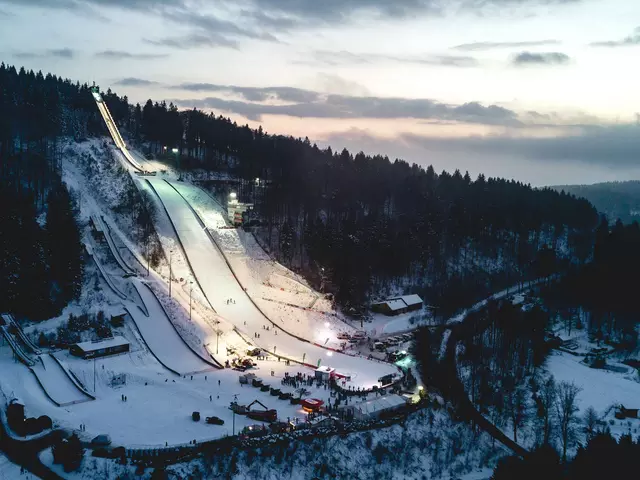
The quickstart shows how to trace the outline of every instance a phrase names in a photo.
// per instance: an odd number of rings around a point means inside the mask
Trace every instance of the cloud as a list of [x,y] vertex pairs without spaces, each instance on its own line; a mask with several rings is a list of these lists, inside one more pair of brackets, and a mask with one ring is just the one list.
[[380,63],[397,63],[457,67],[474,67],[479,64],[475,58],[468,56],[442,55],[422,55],[418,56],[394,55],[371,53],[355,53],[347,51],[314,51],[313,56],[315,61],[304,60],[298,63],[312,64],[321,63],[332,66],[343,65],[362,65]]
[[114,50],[104,50],[95,54],[96,57],[106,59],[120,60],[124,59],[143,60],[150,60],[164,58],[170,56],[167,54],[139,53],[132,53],[124,51]]
[[[319,23],[326,25],[332,25],[343,23],[364,17],[400,19],[413,18],[418,16],[439,15],[454,13],[463,10],[481,13],[497,8],[516,6],[540,5],[540,0],[405,0],[296,0],[249,0],[253,7],[250,11],[257,12],[254,17],[259,18],[267,25],[276,26],[277,22],[287,21],[292,22],[297,26],[309,26]],[[578,2],[582,0],[545,0],[545,4],[562,4]]]
[[63,48],[59,49],[50,49],[45,51],[39,52],[17,52],[13,54],[14,57],[22,59],[40,58],[53,57],[64,59],[71,59],[75,57],[76,53],[75,51],[69,48]]
[[[514,111],[495,105],[485,106],[477,102],[470,102],[459,105],[449,105],[427,99],[393,98],[331,94],[322,95],[316,92],[285,87],[254,88],[222,86],[203,84],[187,84],[179,87],[194,91],[230,91],[241,94],[247,101],[232,100],[215,97],[187,100],[174,100],[180,107],[191,108],[215,109],[238,114],[253,120],[259,120],[265,115],[283,115],[301,118],[365,118],[394,119],[398,118],[429,119],[457,122],[519,127],[522,123]],[[256,103],[274,99],[293,102],[288,104]]]
[[321,91],[338,94],[357,96],[369,96],[370,94],[369,90],[362,84],[344,78],[335,74],[319,73],[316,79]]
[[268,101],[297,102],[314,102],[320,97],[319,93],[308,90],[291,87],[247,87],[228,85],[222,85],[207,83],[184,83],[171,87],[177,89],[195,92],[225,92],[239,95],[249,102],[264,102]]
[[513,65],[517,66],[534,65],[561,65],[568,64],[570,60],[569,56],[563,53],[557,52],[548,52],[542,53],[528,52],[524,51],[515,55],[512,61]]
[[205,47],[223,47],[237,49],[239,48],[238,40],[243,39],[259,40],[273,42],[280,41],[270,33],[251,27],[242,27],[235,23],[221,19],[211,14],[203,14],[189,10],[173,10],[164,12],[161,15],[167,20],[187,28],[191,31],[185,35],[169,36],[158,39],[146,39],[147,43],[181,49],[185,49]]
[[322,147],[330,145],[336,152],[345,147],[354,152],[362,150],[371,154],[385,154],[393,158],[401,158],[425,166],[432,164],[437,171],[444,169],[450,172],[457,168],[462,171],[469,170],[472,176],[483,173],[487,176],[515,178],[537,185],[592,183],[605,180],[623,180],[640,176],[637,159],[640,155],[640,126],[624,125],[592,127],[559,131],[557,136],[550,138],[511,136],[507,134],[467,137],[424,136],[412,133],[401,133],[394,137],[378,136],[368,131],[359,129],[330,133],[317,140]]
[[30,7],[41,8],[71,10],[81,10],[90,7],[100,8],[109,7],[115,7],[129,10],[148,11],[155,11],[161,8],[187,8],[187,2],[183,0],[0,0],[0,3]]
[[[53,8],[79,12],[91,11],[97,13],[102,11],[106,8],[112,8],[154,14],[188,31],[174,35],[168,35],[164,37],[147,39],[147,43],[182,49],[205,47],[220,47],[237,48],[239,39],[250,39],[274,42],[279,41],[273,34],[262,28],[258,24],[246,25],[223,19],[209,12],[203,13],[203,8],[199,3],[186,0],[0,0],[0,4],[4,3],[43,8]],[[223,7],[228,6],[236,6],[237,2],[229,0],[221,0],[219,5]],[[269,17],[264,14],[263,20]]]
[[450,138],[430,138],[412,134],[402,134],[402,140],[429,149],[466,153],[497,154],[543,160],[568,160],[599,164],[606,166],[637,166],[637,159],[640,155],[640,127],[628,124],[611,126],[594,126],[578,129],[577,133],[542,138],[501,135],[478,137]]
[[502,42],[478,42],[462,44],[452,47],[453,50],[468,51],[482,51],[494,49],[509,48],[522,48],[542,46],[553,45],[558,45],[562,43],[557,40],[549,39],[544,40],[528,41]]
[[215,32],[210,32],[205,34],[195,33],[179,36],[165,37],[157,40],[149,39],[145,39],[145,42],[153,45],[169,47],[179,49],[187,49],[205,47],[222,47],[238,49],[239,45],[237,41]]
[[127,77],[114,82],[114,85],[125,86],[144,86],[157,85],[159,82],[133,77]]
[[590,45],[596,47],[610,47],[608,48],[622,47],[640,45],[640,27],[637,27],[632,35],[626,37],[620,40],[592,42]]

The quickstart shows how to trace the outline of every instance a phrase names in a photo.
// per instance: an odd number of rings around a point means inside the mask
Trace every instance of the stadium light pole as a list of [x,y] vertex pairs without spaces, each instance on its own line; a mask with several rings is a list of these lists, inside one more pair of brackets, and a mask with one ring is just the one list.
[[192,288],[193,281],[190,281],[190,308],[189,313],[190,311],[189,320],[192,321],[192,292],[193,286]]
[[170,253],[169,264],[169,287],[170,299],[172,296],[172,257],[173,249],[171,249],[169,253]]
[[[235,419],[236,411],[237,410],[233,409],[233,431],[232,435],[235,436]],[[237,394],[234,394],[234,401],[236,404],[237,406]]]
[[[176,158],[176,167],[179,171],[180,170],[179,157],[179,149],[174,147],[174,148],[171,149],[172,153],[175,154]],[[181,178],[181,172],[179,172],[179,181]]]

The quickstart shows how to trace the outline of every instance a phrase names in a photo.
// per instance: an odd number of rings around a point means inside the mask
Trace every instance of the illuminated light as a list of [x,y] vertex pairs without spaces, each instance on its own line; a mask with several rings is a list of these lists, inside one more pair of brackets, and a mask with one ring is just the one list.
[[424,391],[424,387],[423,386],[419,386],[418,389],[422,391],[423,389]]
[[332,356],[333,354],[333,352],[331,351],[327,351],[327,356]]
[[175,154],[177,154],[179,150],[177,149],[179,148],[172,148],[172,152]]
[[235,192],[231,192],[229,195],[229,196],[231,199],[235,199],[237,198],[237,194]]

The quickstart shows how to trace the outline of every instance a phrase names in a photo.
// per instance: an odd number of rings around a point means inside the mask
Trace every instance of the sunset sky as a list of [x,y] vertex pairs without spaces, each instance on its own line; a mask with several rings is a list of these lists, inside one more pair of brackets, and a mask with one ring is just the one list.
[[307,136],[320,145],[383,154],[436,168],[514,178],[537,185],[640,179],[640,1],[632,0],[177,0],[0,0],[0,61],[96,84],[142,103],[148,99],[174,101],[180,108],[201,107],[273,133]]

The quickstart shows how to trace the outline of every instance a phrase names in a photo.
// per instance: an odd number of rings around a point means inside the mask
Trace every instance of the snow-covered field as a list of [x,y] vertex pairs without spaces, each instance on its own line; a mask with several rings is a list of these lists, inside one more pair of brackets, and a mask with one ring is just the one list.
[[[572,382],[582,389],[578,396],[578,406],[582,414],[590,405],[601,415],[612,405],[622,404],[628,408],[640,408],[640,384],[637,380],[638,374],[631,369],[630,373],[624,374],[598,369],[593,369],[579,362],[583,358],[560,352],[553,352],[548,358],[546,366],[549,373],[553,374],[557,382],[563,381]],[[636,426],[640,426],[640,420],[636,420]]]
[[29,473],[25,475],[21,473],[21,468],[9,461],[9,459],[0,452],[0,480],[11,480],[20,478],[31,479],[37,478]]

